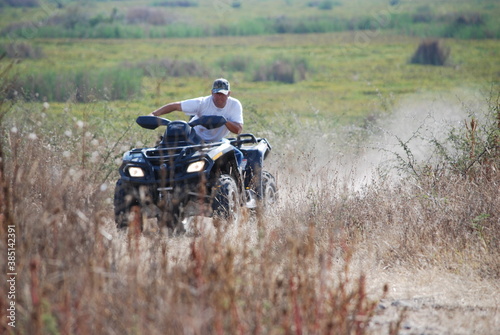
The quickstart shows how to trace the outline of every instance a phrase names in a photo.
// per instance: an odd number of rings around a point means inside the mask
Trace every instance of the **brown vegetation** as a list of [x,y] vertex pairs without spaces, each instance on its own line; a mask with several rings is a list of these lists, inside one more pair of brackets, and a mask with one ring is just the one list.
[[[6,226],[13,223],[16,231],[17,293],[17,331],[22,334],[92,334],[96,333],[187,334],[237,333],[242,334],[363,334],[373,332],[380,324],[380,318],[391,287],[374,279],[378,276],[395,271],[413,272],[421,269],[496,282],[500,276],[499,182],[498,156],[475,166],[474,174],[463,175],[424,169],[417,180],[400,181],[396,184],[376,180],[359,192],[351,191],[349,183],[335,176],[336,172],[313,157],[298,157],[296,151],[284,152],[275,158],[282,201],[271,213],[251,217],[237,227],[199,226],[201,235],[172,238],[153,232],[149,234],[119,233],[114,228],[110,198],[112,182],[99,166],[86,163],[89,153],[84,144],[68,155],[63,141],[45,133],[31,133],[30,125],[13,127],[11,123],[4,123],[3,157],[2,228],[0,247],[2,254],[6,253]],[[385,323],[384,333],[397,333],[405,314]],[[492,330],[495,320],[482,318],[484,334]],[[1,328],[9,330],[2,306]],[[29,117],[33,123],[39,122],[37,115]],[[303,163],[290,165],[285,163],[298,160]],[[312,148],[305,144],[306,153]]]

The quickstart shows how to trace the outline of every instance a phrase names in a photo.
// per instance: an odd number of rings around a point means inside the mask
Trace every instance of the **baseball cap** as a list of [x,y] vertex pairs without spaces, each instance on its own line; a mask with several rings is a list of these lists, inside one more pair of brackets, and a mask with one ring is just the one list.
[[225,79],[223,78],[219,78],[214,81],[212,88],[212,93],[222,93],[226,95],[228,95],[228,94],[230,90],[230,86],[229,82]]

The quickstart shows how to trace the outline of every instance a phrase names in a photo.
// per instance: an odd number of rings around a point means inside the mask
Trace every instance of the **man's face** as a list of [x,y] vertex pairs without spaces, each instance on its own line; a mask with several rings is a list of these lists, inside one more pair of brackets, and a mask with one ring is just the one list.
[[230,94],[226,95],[222,93],[212,93],[213,101],[216,107],[220,108],[224,108],[226,104],[228,98]]

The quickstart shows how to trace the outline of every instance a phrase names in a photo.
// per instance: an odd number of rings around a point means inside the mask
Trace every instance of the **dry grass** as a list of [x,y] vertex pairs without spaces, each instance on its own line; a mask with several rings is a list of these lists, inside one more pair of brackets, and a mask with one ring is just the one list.
[[[471,317],[479,333],[492,332],[499,325],[498,302],[490,299],[500,289],[494,283],[500,278],[499,175],[495,161],[469,178],[450,173],[421,175],[419,179],[393,181],[378,179],[363,187],[356,187],[347,157],[320,143],[277,143],[271,168],[277,177],[282,200],[270,214],[252,216],[238,227],[204,228],[199,236],[168,237],[154,233],[141,235],[119,233],[114,228],[109,188],[102,187],[103,171],[95,164],[82,164],[83,152],[72,152],[68,158],[60,159],[66,147],[61,138],[56,141],[46,133],[29,134],[32,128],[9,128],[4,124],[2,184],[2,226],[0,252],[6,254],[6,226],[13,223],[16,228],[16,334],[330,334],[401,333],[413,326],[412,309],[419,313],[443,311],[461,313],[468,308],[484,314]],[[452,300],[440,299],[444,291],[427,293],[433,297],[411,302],[405,308],[404,292],[394,290],[409,282],[413,274],[414,285],[438,284],[434,279],[425,279],[426,275],[450,283],[467,278],[467,283],[483,283],[476,290],[462,283],[468,303],[464,306],[459,304],[460,294]],[[6,284],[1,291],[1,329],[14,334],[5,317]],[[453,325],[429,331],[454,331]],[[398,308],[390,318],[384,314],[392,308]],[[414,287],[412,298],[423,292]],[[291,144],[294,151],[280,150]],[[344,166],[334,166],[333,162],[344,161]]]

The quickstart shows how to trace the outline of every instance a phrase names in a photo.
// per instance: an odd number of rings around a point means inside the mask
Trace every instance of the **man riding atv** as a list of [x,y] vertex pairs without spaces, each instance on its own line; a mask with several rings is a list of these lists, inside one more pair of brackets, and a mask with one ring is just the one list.
[[[119,228],[126,228],[130,222],[130,214],[139,212],[142,217],[157,217],[160,227],[166,227],[175,231],[183,231],[184,219],[193,216],[217,216],[230,221],[237,222],[241,208],[245,207],[249,209],[268,206],[275,201],[277,192],[274,177],[263,169],[263,164],[271,149],[269,142],[263,138],[257,138],[251,134],[241,134],[243,121],[241,103],[230,96],[229,82],[222,78],[214,81],[212,95],[168,104],[146,116],[138,117],[137,122],[142,128],[155,129],[161,126],[167,127],[160,141],[155,147],[133,149],[125,153],[119,170],[120,176],[115,189],[115,220]],[[172,121],[157,116],[177,110],[193,116],[189,122],[181,121]],[[230,131],[237,134],[237,138],[224,138]]]
[[[212,115],[222,116],[226,119],[226,123],[222,126],[218,128],[208,129],[201,125],[196,126],[195,130],[202,140],[207,143],[220,141],[224,138],[231,132],[237,135],[241,134],[243,129],[243,111],[242,106],[239,100],[230,96],[230,83],[225,78],[219,78],[214,81],[212,86],[211,95],[182,101],[169,103],[152,112],[150,116],[158,116],[170,113],[174,111],[182,111],[187,115],[192,117],[191,122],[203,116],[214,116]],[[238,161],[238,165],[240,165],[243,157],[240,151],[236,149],[235,153]]]
[[202,126],[196,126],[195,130],[202,140],[208,143],[222,140],[226,136],[231,132],[238,135],[243,131],[243,121],[242,106],[240,101],[230,96],[231,92],[229,82],[223,78],[219,78],[214,81],[211,95],[167,104],[149,114],[153,116],[158,116],[176,111],[183,111],[186,115],[193,116],[193,120],[206,115],[217,115],[224,116],[227,120],[226,124],[221,127],[213,129],[207,129]]

